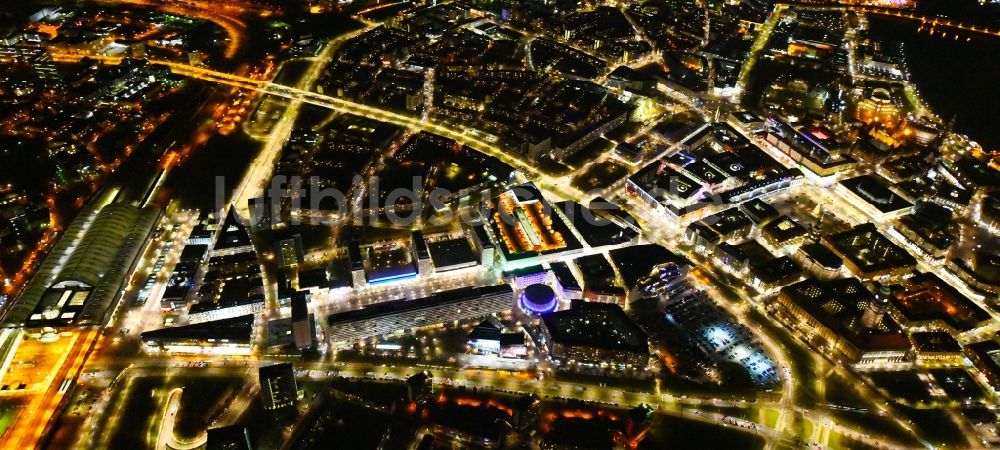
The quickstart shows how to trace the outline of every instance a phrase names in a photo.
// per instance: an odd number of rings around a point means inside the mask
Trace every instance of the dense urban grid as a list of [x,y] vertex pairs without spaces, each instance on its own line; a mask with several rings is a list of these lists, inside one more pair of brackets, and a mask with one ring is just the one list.
[[27,1],[0,7],[0,447],[14,449],[716,449],[999,448],[1000,436],[1000,135],[973,136],[975,116],[996,116],[1000,104],[971,102],[958,112],[940,110],[913,74],[950,68],[915,67],[905,35],[953,46],[991,46],[1000,40],[1000,12],[995,2],[967,0],[967,16],[936,11],[934,0],[651,0],[587,2],[568,0],[137,0]]

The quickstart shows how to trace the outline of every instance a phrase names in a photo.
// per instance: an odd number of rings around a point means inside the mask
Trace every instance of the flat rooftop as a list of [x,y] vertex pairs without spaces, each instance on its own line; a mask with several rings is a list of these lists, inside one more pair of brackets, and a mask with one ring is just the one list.
[[808,234],[808,230],[804,227],[792,219],[786,216],[783,216],[769,223],[763,227],[762,232],[766,237],[776,243],[781,244],[804,236]]
[[865,273],[906,268],[916,266],[916,259],[903,249],[895,244],[880,232],[874,224],[864,223],[846,231],[822,238],[835,252]]
[[140,339],[145,342],[170,342],[189,341],[222,342],[248,344],[252,341],[254,320],[254,315],[245,315],[237,317],[183,326],[172,327],[143,332]]
[[579,290],[581,287],[579,283],[569,267],[565,262],[558,261],[550,264],[550,268],[560,285],[565,289]]
[[579,257],[573,260],[574,265],[580,270],[585,287],[591,284],[613,284],[615,277],[614,269],[602,253],[596,253],[595,254]]
[[403,245],[392,245],[387,247],[369,249],[365,259],[365,265],[367,280],[372,283],[414,276],[416,275],[417,269],[414,263],[412,253],[408,247]]
[[690,265],[688,261],[681,256],[675,254],[664,247],[656,244],[644,244],[615,249],[609,252],[610,259],[617,269],[622,278],[624,285],[630,289],[638,284],[640,280],[650,275],[655,267],[671,262],[681,265]]
[[190,307],[189,314],[194,314],[237,307],[257,303],[264,303],[264,297],[262,294],[248,297],[242,297],[223,299],[216,302],[206,301],[202,301],[194,304]]
[[912,333],[911,338],[914,348],[917,352],[932,353],[961,353],[962,347],[949,333],[936,331],[934,332],[924,332]]
[[819,243],[809,243],[801,246],[799,250],[809,259],[825,268],[833,270],[840,269],[843,265],[843,260],[834,252],[825,246]]
[[570,309],[554,312],[542,317],[554,343],[570,346],[582,346],[639,353],[649,353],[647,335],[627,316],[622,308],[616,304],[589,302],[573,299]]
[[327,324],[332,326],[337,324],[381,317],[432,307],[444,306],[462,302],[473,298],[506,293],[510,294],[513,303],[513,289],[505,283],[500,285],[480,287],[469,287],[446,291],[424,298],[412,300],[397,300],[378,303],[360,309],[336,313],[327,317]]
[[860,176],[841,181],[841,184],[872,207],[883,213],[890,213],[912,207],[913,205],[891,190],[886,186],[887,182],[880,177],[869,175]]
[[897,324],[886,314],[874,328],[866,328],[861,324],[862,307],[875,300],[873,294],[856,278],[844,278],[827,281],[808,279],[783,288],[780,292],[819,322],[860,349],[907,349],[910,345],[905,335],[900,332]]
[[960,332],[971,330],[990,318],[989,314],[937,276],[929,273],[924,273],[913,277],[908,280],[902,291],[898,292],[890,298],[891,302],[904,318],[911,322],[926,322],[940,320]]
[[564,251],[581,247],[567,226],[552,210],[552,207],[534,185],[528,184],[514,187],[485,202],[490,225],[500,244],[501,249],[508,260]]
[[701,191],[702,185],[689,177],[675,170],[661,161],[655,161],[628,178],[631,182],[655,198],[658,202],[666,204],[675,202],[673,200],[687,201],[692,199]]
[[589,245],[594,247],[623,244],[635,238],[637,234],[633,229],[621,227],[609,219],[604,217],[587,207],[572,201],[563,201],[555,204],[566,216],[569,221],[569,225],[575,229]]
[[474,265],[479,261],[466,236],[458,238],[450,239],[431,242],[427,244],[431,260],[436,268],[444,268],[470,265]]

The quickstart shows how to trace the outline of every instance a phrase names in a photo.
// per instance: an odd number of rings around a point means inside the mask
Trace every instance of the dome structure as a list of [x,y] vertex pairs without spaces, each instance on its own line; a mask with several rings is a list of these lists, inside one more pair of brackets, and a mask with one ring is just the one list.
[[548,285],[539,283],[530,285],[524,289],[520,297],[519,303],[522,309],[533,314],[546,314],[554,311],[558,305],[558,300],[554,290]]

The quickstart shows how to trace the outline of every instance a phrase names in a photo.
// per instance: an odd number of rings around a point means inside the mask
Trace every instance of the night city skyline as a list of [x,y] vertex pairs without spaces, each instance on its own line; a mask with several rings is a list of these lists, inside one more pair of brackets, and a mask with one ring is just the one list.
[[336,450],[1000,449],[1000,89],[1000,2],[993,0],[612,0],[26,0],[0,9],[0,449]]

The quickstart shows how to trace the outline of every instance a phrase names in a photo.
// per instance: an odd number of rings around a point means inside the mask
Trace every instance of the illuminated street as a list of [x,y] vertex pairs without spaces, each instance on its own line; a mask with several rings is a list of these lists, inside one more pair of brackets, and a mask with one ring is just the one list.
[[[89,5],[24,5],[8,12],[0,48],[0,94],[7,104],[0,118],[0,448],[309,449],[592,449],[731,448],[785,449],[995,448],[1000,445],[1000,194],[1000,140],[980,133],[974,115],[991,121],[996,104],[955,101],[927,75],[933,49],[973,49],[988,56],[998,41],[996,4],[922,5],[907,1],[815,2],[625,2],[593,4],[462,2],[103,0]],[[956,81],[993,76],[998,65],[952,67]]]

